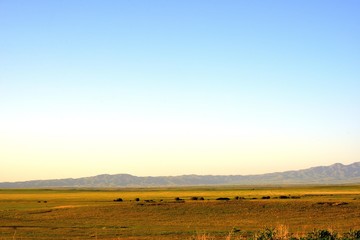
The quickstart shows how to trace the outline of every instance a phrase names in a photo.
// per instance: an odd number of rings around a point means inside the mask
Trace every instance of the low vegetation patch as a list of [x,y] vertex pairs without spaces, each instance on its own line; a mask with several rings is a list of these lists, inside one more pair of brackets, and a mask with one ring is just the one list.
[[318,205],[322,205],[333,206],[339,206],[346,205],[349,203],[347,202],[317,202]]
[[[351,230],[347,232],[340,234],[330,229],[315,229],[312,231],[304,234],[294,233],[290,233],[285,225],[280,225],[275,228],[271,228],[267,227],[254,233],[243,232],[235,228],[226,235],[223,239],[228,240],[360,240],[360,230]],[[189,239],[194,240],[214,240],[220,238],[205,233],[201,233]]]

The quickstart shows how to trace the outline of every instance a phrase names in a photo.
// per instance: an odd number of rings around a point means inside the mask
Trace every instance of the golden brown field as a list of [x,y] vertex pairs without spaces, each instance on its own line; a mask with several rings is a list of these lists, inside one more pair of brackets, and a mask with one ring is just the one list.
[[[231,231],[232,239],[249,236],[266,227],[274,227],[285,226],[286,230],[299,235],[309,232],[315,229],[331,229],[340,233],[353,229],[360,229],[360,186],[302,186],[298,187],[210,187],[174,188],[118,189],[96,190],[75,189],[21,190],[0,190],[0,240],[15,239],[144,239],[184,239],[201,238],[208,234],[215,238],[225,239]],[[230,198],[230,201],[220,200],[215,200],[220,197]],[[190,200],[195,196],[206,200]],[[122,202],[112,201],[118,198],[123,198]],[[270,196],[270,199],[262,199],[263,196]],[[279,196],[291,197],[284,199]],[[176,201],[177,197],[184,200]],[[134,199],[140,197],[140,202]],[[235,200],[236,195],[241,199]]]

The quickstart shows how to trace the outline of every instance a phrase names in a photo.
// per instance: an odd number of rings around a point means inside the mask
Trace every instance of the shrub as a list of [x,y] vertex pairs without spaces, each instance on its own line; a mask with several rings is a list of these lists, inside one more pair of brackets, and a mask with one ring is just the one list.
[[231,198],[221,197],[216,199],[216,200],[220,200],[229,201],[230,199]]
[[140,198],[135,198],[135,202],[136,200],[137,202],[140,201]]
[[204,200],[204,197],[198,197],[194,196],[194,197],[189,198],[192,200]]
[[263,196],[262,199],[270,199],[270,196]]
[[292,234],[289,233],[288,228],[288,227],[284,225],[280,225],[275,228],[268,228],[268,227],[263,230],[256,233],[255,236],[255,240],[294,240],[297,239],[292,237]]
[[344,234],[344,238],[345,240],[360,239],[360,230],[350,230],[350,231]]
[[255,239],[258,240],[275,240],[276,238],[276,232],[274,228],[265,228],[264,230],[260,231],[256,234],[255,235]]
[[194,240],[213,240],[217,239],[234,240],[242,240],[246,239],[255,240],[360,240],[360,230],[351,230],[348,232],[343,234],[343,236],[339,236],[337,233],[330,230],[314,230],[305,236],[295,236],[288,231],[288,226],[282,225],[278,225],[277,227],[273,228],[268,227],[253,234],[245,233],[240,230],[235,228],[224,238],[218,238],[209,234],[204,233],[198,234],[189,239]]
[[317,239],[320,240],[335,240],[339,238],[337,238],[337,234],[338,233],[327,230],[318,230],[314,229],[312,232],[308,233],[306,239],[309,240]]
[[116,198],[118,199],[115,199],[112,201],[121,202],[124,200],[121,198]]
[[282,195],[278,198],[283,199],[289,199],[291,197],[288,196]]
[[236,200],[242,200],[246,198],[242,197],[237,196],[233,198]]

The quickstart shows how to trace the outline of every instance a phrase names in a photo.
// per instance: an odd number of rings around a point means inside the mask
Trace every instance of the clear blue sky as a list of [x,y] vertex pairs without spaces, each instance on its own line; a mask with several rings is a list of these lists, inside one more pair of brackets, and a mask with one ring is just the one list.
[[6,181],[87,176],[105,173],[128,173],[136,175],[223,174],[252,174],[303,168],[340,162],[347,164],[360,159],[360,1],[274,1],[144,1],[140,0],[118,1],[91,1],[87,0],[35,1],[0,0],[0,181]]

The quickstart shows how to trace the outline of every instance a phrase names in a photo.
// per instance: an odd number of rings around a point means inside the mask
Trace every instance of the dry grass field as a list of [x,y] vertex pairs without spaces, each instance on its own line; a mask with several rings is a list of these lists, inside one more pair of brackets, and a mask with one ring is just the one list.
[[[9,190],[0,190],[0,240],[21,239],[25,240],[32,239],[209,239],[208,235],[215,239],[226,239],[230,232],[233,240],[243,238],[267,227],[274,227],[285,226],[286,230],[300,236],[315,229],[331,229],[340,233],[353,229],[360,229],[360,186],[299,186],[297,187],[218,187],[119,189],[96,190],[76,189]],[[203,197],[205,200],[190,200],[194,197]],[[228,198],[231,200],[215,200],[218,198]],[[271,199],[261,199],[268,195]],[[122,198],[122,202],[112,200]],[[139,197],[139,201],[134,200]],[[184,200],[174,200],[179,198]]]

